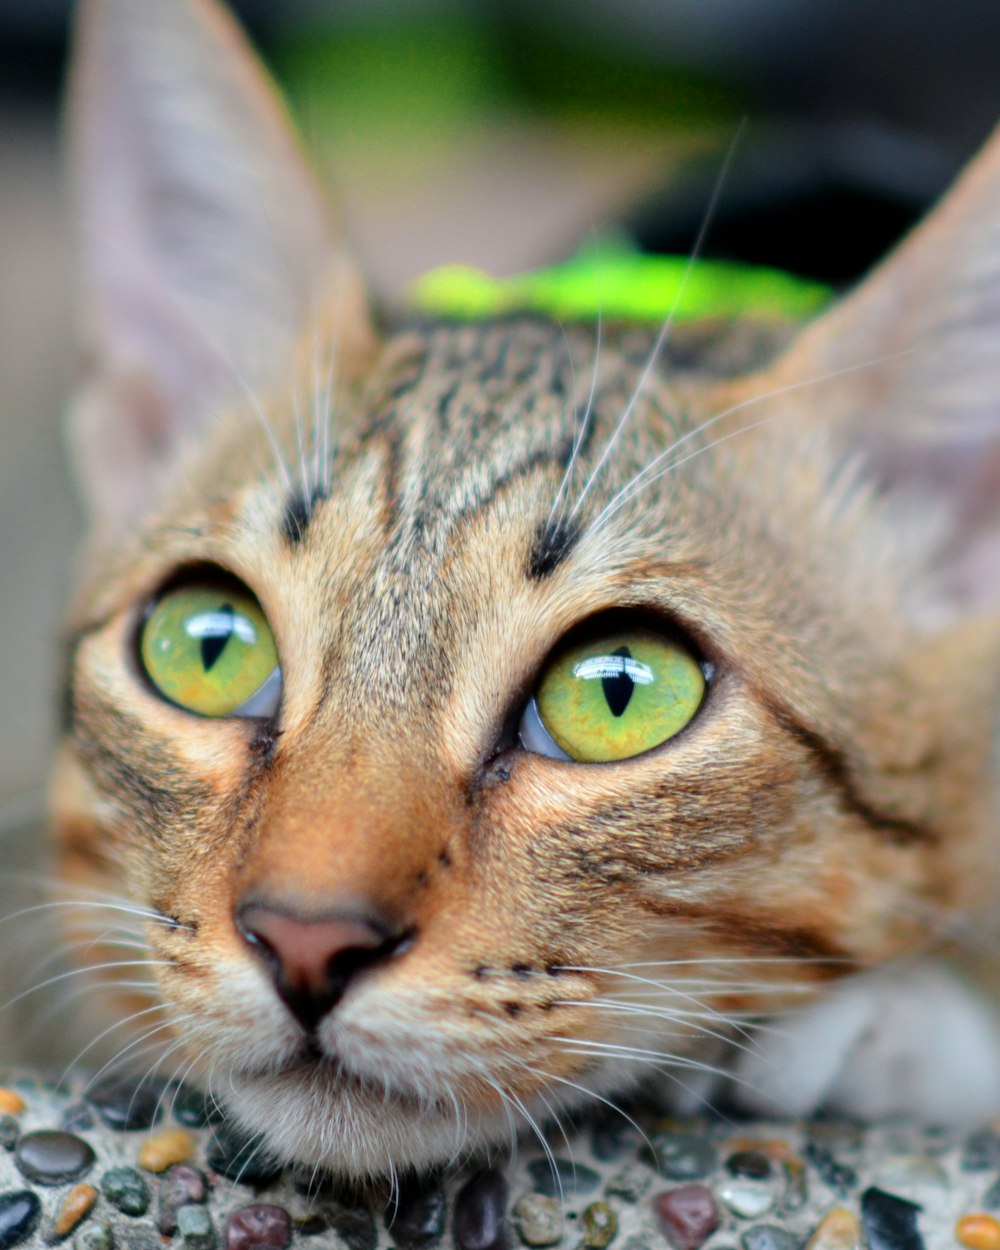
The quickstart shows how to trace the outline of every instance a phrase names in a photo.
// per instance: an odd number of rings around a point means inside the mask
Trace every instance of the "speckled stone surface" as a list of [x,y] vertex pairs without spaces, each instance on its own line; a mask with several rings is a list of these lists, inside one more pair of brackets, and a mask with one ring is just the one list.
[[511,1250],[543,1246],[567,1250],[768,1250],[1000,1250],[1000,1124],[961,1134],[898,1124],[861,1132],[855,1125],[825,1121],[782,1124],[713,1119],[669,1121],[632,1109],[636,1124],[608,1120],[580,1127],[567,1139],[553,1132],[548,1153],[537,1143],[523,1142],[516,1158],[406,1182],[394,1202],[387,1187],[352,1193],[332,1179],[279,1171],[207,1108],[197,1092],[172,1088],[136,1091],[126,1080],[91,1091],[81,1084],[59,1089],[17,1073],[0,1073],[5,1128],[0,1148],[0,1249],[62,1245],[78,1250],[429,1250]]

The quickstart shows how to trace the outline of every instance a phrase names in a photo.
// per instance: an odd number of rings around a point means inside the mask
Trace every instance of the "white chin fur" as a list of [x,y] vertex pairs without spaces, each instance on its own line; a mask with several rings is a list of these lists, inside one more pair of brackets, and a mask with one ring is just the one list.
[[382,1176],[410,1166],[424,1168],[430,1163],[456,1161],[493,1142],[503,1139],[510,1145],[511,1129],[507,1114],[463,1110],[461,1117],[450,1100],[434,1105],[394,1099],[389,1095],[347,1087],[337,1082],[333,1069],[316,1068],[273,1075],[236,1076],[219,1090],[219,1097],[243,1130],[262,1137],[275,1157],[322,1168],[361,1179]]

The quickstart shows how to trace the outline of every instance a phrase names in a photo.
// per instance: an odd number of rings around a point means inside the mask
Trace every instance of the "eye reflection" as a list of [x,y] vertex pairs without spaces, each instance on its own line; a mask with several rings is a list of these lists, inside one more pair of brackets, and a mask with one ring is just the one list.
[[189,637],[196,640],[230,638],[234,633],[241,642],[251,646],[257,642],[257,633],[250,621],[243,614],[236,614],[231,604],[225,604],[217,610],[200,613],[189,618],[184,625],[184,629]]
[[616,654],[593,657],[580,661],[572,667],[573,676],[584,680],[605,679],[615,679],[624,676],[631,680],[634,684],[649,685],[655,680],[651,667],[629,655]]

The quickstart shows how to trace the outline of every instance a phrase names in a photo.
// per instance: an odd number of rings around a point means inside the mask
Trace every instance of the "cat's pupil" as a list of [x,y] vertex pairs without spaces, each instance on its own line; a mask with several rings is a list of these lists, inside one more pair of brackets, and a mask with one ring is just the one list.
[[632,654],[627,646],[622,646],[611,654],[620,658],[621,662],[618,667],[618,672],[613,675],[602,677],[602,687],[609,709],[616,718],[620,718],[628,707],[634,690],[635,682],[626,670],[625,661],[632,658]]
[[219,659],[233,634],[235,613],[232,605],[227,603],[209,615],[207,622],[204,618],[199,623],[201,627],[200,653],[204,671],[209,672]]

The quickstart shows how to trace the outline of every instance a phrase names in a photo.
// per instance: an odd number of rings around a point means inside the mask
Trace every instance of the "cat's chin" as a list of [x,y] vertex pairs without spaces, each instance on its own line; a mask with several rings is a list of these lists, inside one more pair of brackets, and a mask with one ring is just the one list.
[[239,1070],[235,1080],[246,1084],[283,1078],[307,1083],[313,1096],[342,1097],[346,1094],[356,1097],[374,1097],[384,1102],[390,1101],[426,1108],[427,1102],[400,1085],[391,1085],[376,1075],[357,1071],[349,1067],[335,1055],[324,1053],[318,1045],[310,1045],[297,1054],[279,1063],[266,1063],[257,1067],[247,1066]]
[[325,1058],[303,1057],[275,1071],[234,1073],[217,1094],[231,1117],[244,1130],[262,1140],[263,1146],[277,1161],[320,1168],[359,1180],[378,1179],[410,1168],[424,1170],[429,1166],[460,1161],[491,1143],[510,1137],[510,1121],[502,1109],[464,1107],[448,1095],[434,1100],[345,1069],[341,1063]]

